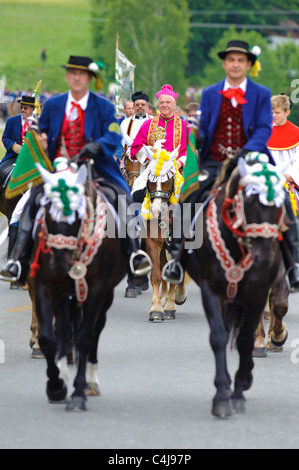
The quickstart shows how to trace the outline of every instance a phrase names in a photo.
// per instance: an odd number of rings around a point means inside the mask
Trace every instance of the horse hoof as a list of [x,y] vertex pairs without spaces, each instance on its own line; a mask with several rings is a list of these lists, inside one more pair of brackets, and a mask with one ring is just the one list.
[[34,349],[32,350],[31,359],[44,359],[45,357],[41,350],[42,349]]
[[276,346],[271,342],[270,341],[268,345],[267,343],[267,351],[276,353],[280,353],[283,352],[283,346]]
[[88,396],[100,396],[100,389],[98,384],[96,383],[89,383],[86,389],[85,390],[85,395]]
[[159,311],[152,311],[154,312],[150,312],[149,321],[154,322],[161,322],[165,320],[164,313]]
[[252,357],[261,358],[267,357],[267,351],[266,347],[256,347],[258,348],[254,348],[252,353]]
[[212,410],[212,415],[218,418],[224,419],[233,415],[233,411],[231,401],[229,400],[225,401],[221,401],[215,400],[213,401]]
[[136,298],[137,296],[137,289],[133,288],[126,288],[125,297],[126,298]]
[[80,397],[74,396],[76,397],[72,397],[66,406],[66,411],[73,412],[78,412],[87,411],[86,404],[86,398],[84,397]]
[[164,313],[165,320],[174,320],[175,318],[176,311],[174,310],[165,310]]
[[241,399],[233,398],[231,399],[233,408],[235,413],[240,414],[245,414],[246,410],[245,401],[245,399]]
[[53,390],[51,389],[49,381],[48,380],[46,392],[49,400],[51,402],[59,402],[64,401],[67,395],[67,387],[64,381],[60,379],[59,381],[61,385],[61,388],[59,389],[55,389]]
[[284,345],[288,337],[288,332],[289,331],[285,330],[283,336],[283,338],[279,340],[277,340],[274,336],[274,339],[272,334],[271,336],[271,342],[272,342],[274,346],[281,347]]

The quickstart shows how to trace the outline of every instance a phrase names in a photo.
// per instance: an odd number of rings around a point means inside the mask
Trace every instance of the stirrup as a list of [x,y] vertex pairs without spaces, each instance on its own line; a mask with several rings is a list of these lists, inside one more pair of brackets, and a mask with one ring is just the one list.
[[173,279],[168,279],[168,277],[166,275],[166,270],[171,268],[171,265],[175,263],[176,261],[173,259],[172,259],[165,264],[162,270],[162,280],[173,284],[177,284],[178,285],[182,283],[184,279],[184,271],[180,263],[179,264],[180,272],[180,276],[179,280],[174,281]]
[[297,283],[298,285],[298,287],[294,286],[293,288],[291,285],[290,278],[289,276],[292,271],[294,268],[294,266],[290,266],[286,272],[285,277],[287,285],[289,292],[295,293],[299,291],[299,282]]
[[[10,265],[16,265],[18,269],[17,275],[11,277],[0,274],[0,280],[7,282],[15,282],[19,280],[22,272],[22,268],[21,263],[17,260],[8,260],[6,264],[7,269],[8,269]],[[2,273],[2,270],[1,271]]]
[[[140,277],[141,276],[147,275],[152,269],[153,265],[151,260],[148,254],[142,250],[136,250],[138,251],[132,253],[130,259],[129,263],[131,272],[136,276]],[[145,258],[148,263],[148,265],[143,268],[138,268],[135,270],[133,262],[136,257],[141,255]]]

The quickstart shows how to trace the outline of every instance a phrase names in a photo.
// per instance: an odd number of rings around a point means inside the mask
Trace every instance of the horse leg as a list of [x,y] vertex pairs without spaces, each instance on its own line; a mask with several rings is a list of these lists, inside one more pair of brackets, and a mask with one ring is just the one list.
[[283,319],[287,313],[288,309],[288,302],[289,292],[287,284],[284,277],[283,279],[276,288],[272,298],[270,298],[271,312],[271,319],[269,331],[269,339],[268,344],[269,350],[276,352],[281,352],[282,348],[286,341],[288,336],[288,332],[284,323]]
[[252,352],[253,357],[267,357],[267,350],[265,346],[265,335],[266,337],[264,326],[264,311],[260,319],[258,326],[255,332],[254,339],[254,345],[253,354]]
[[[76,338],[76,346],[78,353],[78,368],[74,383],[74,391],[66,407],[66,411],[86,411],[86,396],[85,391],[88,386],[86,379],[86,370],[87,360],[89,356],[94,339],[97,334],[95,330],[95,325],[101,324],[100,320],[98,317],[101,316],[102,309],[106,299],[105,292],[106,287],[104,281],[100,282],[95,290],[90,289],[88,298],[83,307],[83,319],[82,324]],[[103,329],[105,322],[101,325]]]
[[28,286],[28,290],[32,305],[32,315],[30,328],[31,332],[31,335],[29,344],[32,350],[31,358],[34,359],[44,359],[44,356],[40,348],[39,341],[38,342],[39,332],[39,325],[36,313],[35,297],[33,289],[32,282],[29,277]]
[[107,294],[105,302],[102,311],[99,315],[95,327],[95,332],[92,343],[90,353],[88,359],[86,370],[86,375],[87,387],[85,391],[86,396],[100,396],[100,384],[97,375],[98,364],[97,355],[99,338],[102,331],[106,323],[106,314],[112,304],[114,296],[114,291],[112,290],[110,294]]
[[147,238],[147,251],[151,259],[153,266],[150,279],[151,281],[153,292],[151,306],[149,314],[149,321],[158,322],[165,320],[163,307],[161,302],[160,295],[160,286],[162,278],[161,276],[160,261],[161,246],[160,246],[151,239]]
[[178,285],[175,286],[175,303],[178,305],[182,305],[186,302],[187,298],[187,291],[185,283],[185,279],[184,282],[182,284]]
[[262,314],[264,307],[266,303],[266,299],[259,302],[259,305],[247,305],[243,312],[244,318],[237,340],[237,347],[239,354],[239,368],[235,376],[234,391],[231,396],[232,401],[235,412],[240,413],[245,413],[245,398],[242,392],[247,390],[251,387],[253,379],[251,372],[254,366],[252,354],[254,343],[254,335]]
[[57,348],[57,342],[53,327],[52,304],[47,288],[43,285],[38,284],[35,287],[36,311],[40,325],[39,341],[41,349],[47,360],[47,375],[49,379],[47,385],[47,394],[50,401],[59,401],[64,400],[67,394],[67,388],[63,380],[59,376],[60,372],[56,364],[55,359]]
[[216,366],[216,374],[214,383],[217,391],[213,400],[212,413],[215,417],[225,418],[233,414],[228,392],[231,382],[227,369],[226,348],[228,340],[228,334],[225,327],[222,316],[222,310],[219,297],[211,290],[207,282],[203,281],[200,285],[201,289],[203,306],[210,326],[210,343],[215,356]]
[[165,319],[169,319],[171,320],[175,319],[176,310],[175,303],[175,288],[176,286],[170,283],[166,298],[166,301],[164,307],[164,313]]

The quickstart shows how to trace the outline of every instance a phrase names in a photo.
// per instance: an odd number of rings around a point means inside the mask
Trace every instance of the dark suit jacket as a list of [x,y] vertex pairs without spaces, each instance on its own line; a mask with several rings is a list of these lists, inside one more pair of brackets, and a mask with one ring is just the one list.
[[[247,138],[247,142],[243,148],[249,151],[255,151],[267,154],[270,158],[270,162],[274,164],[272,157],[266,145],[272,132],[272,118],[271,95],[270,89],[255,83],[248,79],[245,97],[247,103],[242,106],[243,120],[244,130]],[[200,108],[201,112],[200,131],[205,138],[205,142],[201,155],[201,159],[204,160],[209,156],[210,149],[214,133],[216,129],[222,98],[219,92],[223,90],[224,80],[208,87],[203,91]]]
[[17,157],[17,154],[10,149],[14,143],[21,145],[22,118],[20,113],[19,115],[8,118],[3,134],[2,139],[3,144],[6,149],[6,153],[2,161],[2,162],[12,157]]

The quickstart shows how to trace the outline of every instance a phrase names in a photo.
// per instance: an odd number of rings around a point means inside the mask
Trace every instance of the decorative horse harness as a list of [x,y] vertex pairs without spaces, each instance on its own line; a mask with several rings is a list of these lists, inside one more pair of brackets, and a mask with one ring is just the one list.
[[227,194],[223,203],[221,212],[223,222],[234,235],[237,239],[240,250],[243,256],[237,263],[232,257],[222,237],[217,218],[217,208],[215,199],[220,189],[218,189],[210,201],[206,215],[206,220],[207,230],[212,247],[225,273],[225,277],[228,283],[227,290],[227,298],[229,302],[233,302],[238,292],[238,284],[244,277],[245,272],[249,270],[253,265],[253,261],[250,246],[250,239],[260,237],[268,239],[272,238],[282,241],[282,231],[285,226],[284,222],[285,212],[284,205],[279,208],[278,220],[276,224],[270,224],[266,222],[259,224],[247,224],[244,207],[244,199],[243,194],[244,186],[239,185],[236,195],[230,199]]

